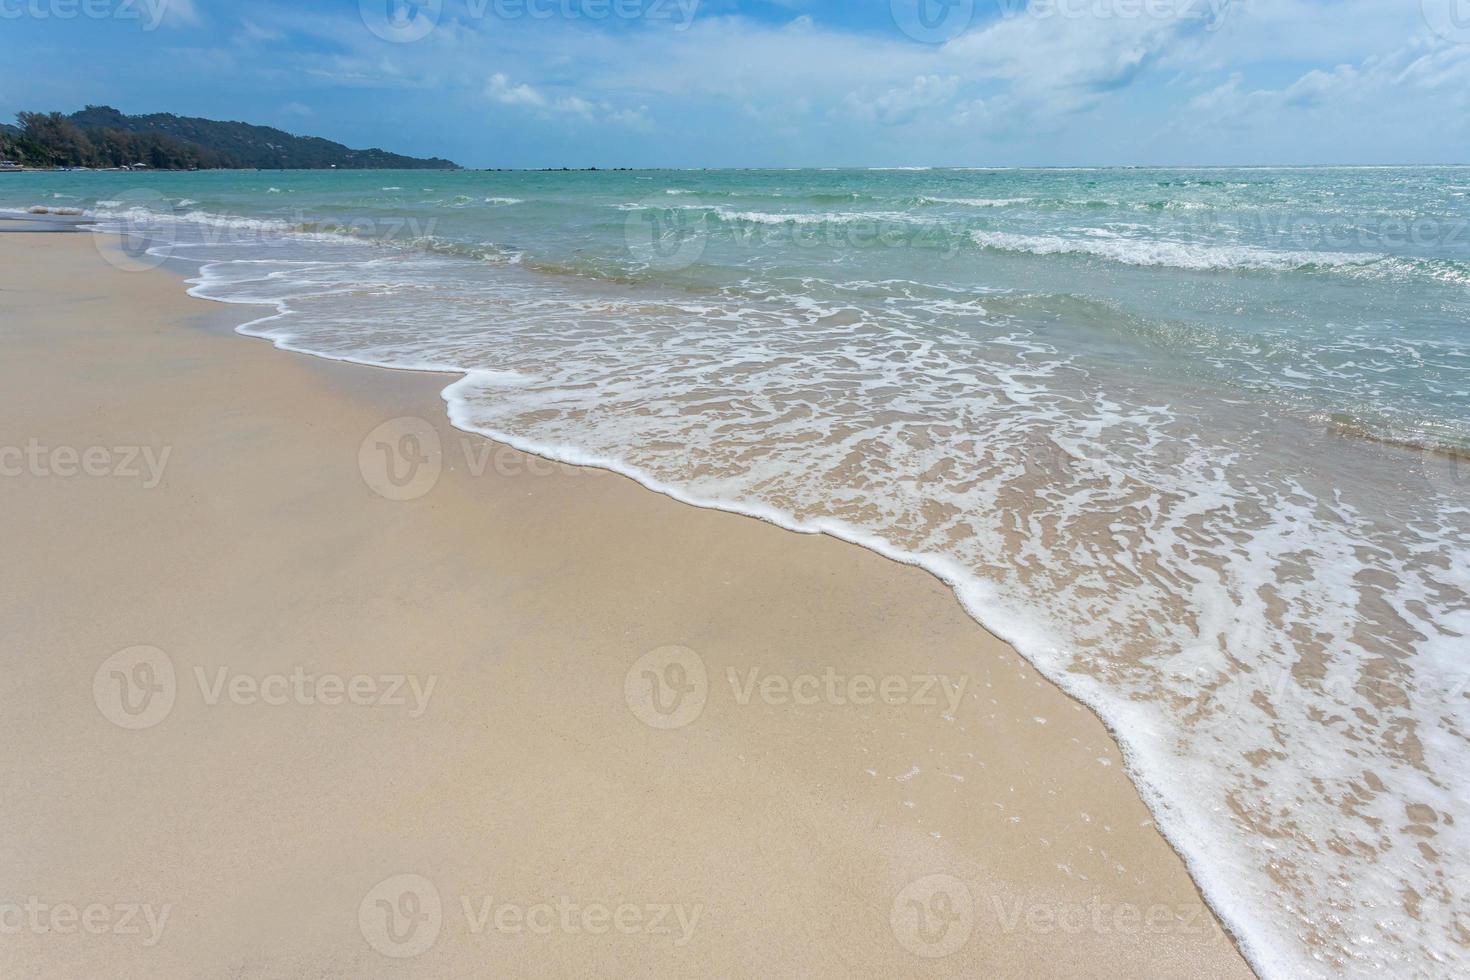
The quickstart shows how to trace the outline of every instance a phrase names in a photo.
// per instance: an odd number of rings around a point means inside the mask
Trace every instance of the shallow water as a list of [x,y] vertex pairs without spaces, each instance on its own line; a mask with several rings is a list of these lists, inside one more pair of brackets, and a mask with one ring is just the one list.
[[445,393],[454,422],[546,455],[616,468],[679,498],[838,535],[941,574],[978,618],[1103,716],[1122,741],[1135,782],[1256,966],[1270,975],[1446,975],[1463,968],[1470,943],[1466,745],[1470,708],[1470,169],[1338,169],[823,172],[22,174],[0,183],[0,207],[84,207],[135,238],[132,261],[145,266],[165,254],[200,263],[199,296],[274,307],[242,329],[294,349],[369,363],[467,372]]

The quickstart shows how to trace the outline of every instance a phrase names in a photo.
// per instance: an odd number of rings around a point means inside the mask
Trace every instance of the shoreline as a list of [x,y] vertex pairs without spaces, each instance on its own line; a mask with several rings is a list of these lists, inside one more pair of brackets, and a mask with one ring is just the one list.
[[[813,972],[935,975],[1108,962],[1133,975],[1251,975],[1116,762],[1122,757],[1098,720],[971,620],[939,580],[829,536],[802,536],[700,507],[676,508],[632,481],[540,460],[454,428],[423,406],[434,379],[320,358],[285,358],[176,323],[187,318],[230,319],[161,277],[103,268],[87,238],[48,236],[11,249],[2,300],[30,370],[8,368],[9,390],[32,394],[11,413],[72,441],[34,376],[78,372],[112,395],[148,404],[175,467],[143,502],[110,500],[105,481],[69,484],[53,499],[45,479],[8,481],[9,513],[70,508],[84,538],[108,527],[107,556],[139,546],[128,530],[88,516],[94,506],[133,507],[159,530],[193,526],[311,593],[324,582],[298,579],[281,557],[305,534],[321,548],[296,554],[330,585],[329,594],[375,627],[285,603],[281,618],[313,638],[358,634],[362,649],[336,665],[394,658],[381,635],[430,632],[437,642],[411,659],[453,692],[431,735],[390,751],[410,769],[447,756],[432,812],[455,815],[453,829],[409,818],[425,801],[392,791],[347,831],[324,827],[300,789],[259,774],[257,809],[290,812],[300,837],[358,850],[390,828],[435,826],[431,845],[389,847],[444,893],[443,937],[408,963],[430,976],[476,962],[477,943],[453,927],[459,903],[481,881],[525,886],[560,876],[562,894],[588,898],[640,891],[705,909],[689,943],[672,951],[625,943],[508,941],[517,963],[566,968],[586,957],[641,972],[676,973],[692,964]],[[179,941],[190,968],[265,961],[272,969],[389,966],[350,919],[376,878],[349,860],[355,891],[317,884],[283,951],[255,934]],[[972,937],[944,959],[911,955],[888,920],[903,885],[940,874],[964,882],[974,901]],[[710,666],[703,714],[675,732],[641,724],[624,682],[636,660],[675,646]],[[427,424],[444,449],[435,485],[415,498],[392,502],[367,486],[361,436],[404,416]],[[921,705],[797,704],[794,681],[832,676],[970,678],[948,722]],[[177,714],[205,721],[210,738],[321,765],[284,737],[348,724],[292,703],[285,733],[272,731],[239,705],[202,705],[187,670],[179,676]],[[1032,911],[1089,909],[1195,908],[1211,923],[1206,935],[1089,929],[1014,927]],[[99,706],[84,703],[69,744],[114,757],[139,735],[167,758],[191,758],[187,732],[165,722],[141,734],[93,726]],[[202,631],[229,649],[220,665],[245,674],[260,669],[236,633],[255,634],[235,600],[193,594]],[[478,710],[507,678],[527,697],[498,705],[524,751],[487,768],[465,752],[488,723]],[[488,664],[461,648],[464,622],[487,624],[484,608],[464,593],[495,599],[495,622],[536,647]],[[456,861],[495,813],[516,827],[539,863],[479,852]],[[274,474],[213,515],[187,506],[244,463]],[[6,804],[15,841],[65,853],[34,807]],[[154,873],[204,895],[206,910],[222,901],[178,853]],[[672,811],[684,819],[664,856],[639,847],[644,830]],[[17,527],[17,564],[46,568],[46,537]],[[389,614],[363,599],[384,575],[412,595]],[[80,656],[85,681],[109,653],[148,639],[115,637]],[[526,770],[544,724],[557,736],[544,752],[559,774]],[[8,764],[54,806],[66,797],[23,762]],[[600,813],[605,840],[559,815],[566,806]],[[22,945],[19,965],[55,966],[56,945]],[[363,781],[362,760],[344,745],[315,745]],[[131,800],[145,809],[188,789],[159,782]],[[364,798],[361,783],[330,792],[339,819]],[[68,299],[62,269],[86,273],[88,297]],[[216,394],[181,404],[160,377]],[[851,927],[785,921],[814,907]],[[294,479],[320,485],[328,504],[283,490]],[[78,675],[61,668],[50,695],[65,702]],[[728,865],[731,838],[766,863]],[[194,569],[210,580],[231,575],[195,554]],[[45,879],[38,865],[17,859],[18,879]],[[99,373],[98,347],[110,349],[117,377]],[[625,595],[626,567],[653,589]],[[623,864],[632,851],[654,868],[634,875]],[[143,975],[160,964],[141,956],[122,967]],[[594,610],[590,624],[566,608],[571,597]],[[549,660],[564,672],[550,683],[534,676]],[[661,778],[671,765],[687,784],[671,791]],[[105,576],[87,594],[106,612]],[[135,331],[95,320],[114,309]],[[765,677],[787,680],[785,694],[766,694]],[[53,643],[57,660],[77,660],[77,649]],[[563,867],[568,847],[584,859],[573,872]],[[133,596],[158,611],[156,588]],[[745,791],[733,808],[723,796],[733,785]],[[636,811],[616,820],[609,803]],[[471,472],[486,457],[496,473]],[[355,549],[372,547],[369,568]],[[258,926],[259,908],[240,912]]]

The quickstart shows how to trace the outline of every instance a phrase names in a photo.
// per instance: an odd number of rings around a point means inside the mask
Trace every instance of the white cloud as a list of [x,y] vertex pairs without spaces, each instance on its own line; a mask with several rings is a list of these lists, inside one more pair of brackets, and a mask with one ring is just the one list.
[[1083,11],[1111,9],[1106,5],[1055,2],[1028,6],[1025,10],[966,33],[945,45],[944,54],[966,66],[968,78],[995,81],[1009,92],[1014,109],[1031,114],[1064,115],[1090,109],[1112,94],[1132,86],[1147,69],[1182,51],[1194,51],[1206,46],[1219,31],[1226,29],[1232,5],[1226,0],[1205,4],[1189,0],[1164,0],[1151,4],[1117,6],[1119,11],[1133,11],[1132,15],[1081,15]]
[[912,122],[922,111],[948,105],[955,99],[959,91],[961,81],[958,76],[923,75],[915,77],[909,85],[890,89],[873,98],[856,92],[848,94],[842,105],[846,113],[856,119],[891,126]]
[[250,19],[241,19],[239,39],[248,42],[265,42],[281,40],[285,36],[282,31],[260,25]]
[[1247,89],[1239,72],[1233,73],[1225,82],[1188,102],[1188,122],[1196,128],[1214,125],[1247,126],[1279,126],[1295,117],[1309,115],[1339,120],[1350,119],[1356,127],[1367,127],[1395,116],[1402,118],[1407,105],[1433,103],[1443,119],[1463,121],[1470,110],[1470,47],[1421,37],[1383,56],[1370,56],[1359,63],[1309,69],[1286,87]]
[[497,73],[491,76],[486,88],[486,94],[493,101],[503,105],[516,106],[526,106],[540,108],[547,106],[547,99],[537,90],[526,84],[514,85],[504,73]]
[[574,93],[553,97],[526,83],[515,84],[504,72],[491,75],[485,89],[486,96],[497,104],[531,109],[543,112],[576,116],[591,122],[601,121],[643,129],[650,128],[645,106],[634,109],[618,108],[607,102],[594,102]]

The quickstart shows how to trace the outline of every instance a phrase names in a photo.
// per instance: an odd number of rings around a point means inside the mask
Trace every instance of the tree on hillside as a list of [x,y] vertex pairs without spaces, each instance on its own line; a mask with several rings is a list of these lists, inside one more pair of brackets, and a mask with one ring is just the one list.
[[96,160],[96,151],[85,133],[65,116],[58,112],[44,113],[20,112],[17,117],[22,129],[21,141],[34,143],[57,160],[76,161],[71,165],[93,165]]

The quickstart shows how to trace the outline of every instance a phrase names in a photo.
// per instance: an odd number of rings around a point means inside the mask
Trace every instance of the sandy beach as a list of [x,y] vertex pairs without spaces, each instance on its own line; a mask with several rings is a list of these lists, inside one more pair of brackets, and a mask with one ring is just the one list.
[[677,503],[613,474],[550,463],[451,428],[439,393],[454,377],[378,370],[288,353],[231,332],[246,310],[189,298],[174,271],[125,272],[102,260],[111,240],[84,234],[0,235],[0,516],[8,558],[0,567],[5,650],[0,860],[0,977],[216,977],[795,976],[828,977],[1251,977],[1251,973],[1140,800],[1106,728],[967,616],[942,581],[845,543]]

